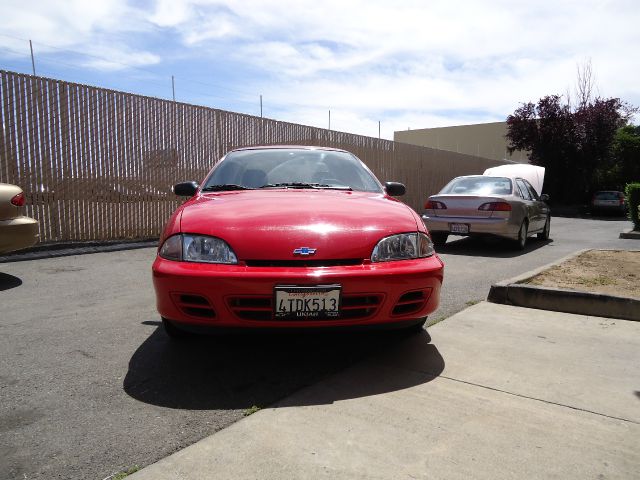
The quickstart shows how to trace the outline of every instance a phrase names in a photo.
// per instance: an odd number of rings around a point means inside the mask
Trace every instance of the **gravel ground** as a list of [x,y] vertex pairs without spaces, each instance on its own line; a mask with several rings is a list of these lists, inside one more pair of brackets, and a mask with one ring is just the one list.
[[590,292],[640,299],[640,251],[606,250],[590,250],[558,265],[550,268],[530,279],[526,283],[540,286]]

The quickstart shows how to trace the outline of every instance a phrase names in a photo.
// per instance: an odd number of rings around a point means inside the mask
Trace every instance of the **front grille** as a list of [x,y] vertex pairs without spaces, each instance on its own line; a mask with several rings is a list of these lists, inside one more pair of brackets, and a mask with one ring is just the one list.
[[[273,308],[271,295],[256,295],[254,296],[237,296],[229,297],[227,301],[228,306],[237,317],[243,320],[256,321],[268,321],[273,319],[272,312]],[[367,318],[373,316],[378,310],[382,304],[383,298],[383,294],[343,294],[342,298],[341,313],[340,317],[317,318],[313,320],[355,320]]]
[[341,319],[360,319],[372,316],[376,313],[382,303],[383,296],[379,294],[348,294],[343,296],[341,308]]
[[193,317],[210,319],[215,318],[215,311],[207,299],[202,296],[190,294],[178,294],[180,293],[171,295],[177,307],[185,314]]
[[236,316],[244,320],[264,321],[272,319],[272,296],[262,295],[260,296],[238,296],[230,297],[227,302],[229,307]]
[[429,296],[428,292],[421,290],[414,291],[408,292],[402,295],[394,307],[392,315],[397,316],[405,315],[416,312],[422,309]]
[[308,259],[296,259],[294,260],[245,260],[246,265],[252,267],[283,267],[304,268],[327,267],[361,265],[364,261],[361,259],[328,259],[324,260]]

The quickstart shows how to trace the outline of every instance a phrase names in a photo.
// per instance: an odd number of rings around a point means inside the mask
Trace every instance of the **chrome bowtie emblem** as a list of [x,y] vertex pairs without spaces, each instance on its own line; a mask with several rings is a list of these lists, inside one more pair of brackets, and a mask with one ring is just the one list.
[[315,254],[316,250],[315,248],[303,247],[299,248],[296,248],[293,252],[294,256],[295,255],[307,256]]

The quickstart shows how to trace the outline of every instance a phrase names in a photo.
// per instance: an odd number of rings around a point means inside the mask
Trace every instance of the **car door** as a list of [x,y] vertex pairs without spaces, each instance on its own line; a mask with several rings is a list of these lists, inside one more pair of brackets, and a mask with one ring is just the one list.
[[528,188],[539,213],[540,227],[538,228],[543,229],[546,223],[547,218],[550,212],[549,206],[541,199],[536,190],[528,180],[524,180],[524,181]]
[[516,185],[525,205],[525,208],[527,212],[527,217],[529,221],[529,232],[534,232],[540,230],[544,225],[544,223],[541,224],[541,210],[535,198],[527,186],[525,179],[516,178]]
[[523,180],[530,194],[533,204],[533,214],[536,218],[536,230],[541,230],[544,228],[549,211],[549,208],[546,203],[542,201],[540,197],[535,189],[528,180],[524,179]]

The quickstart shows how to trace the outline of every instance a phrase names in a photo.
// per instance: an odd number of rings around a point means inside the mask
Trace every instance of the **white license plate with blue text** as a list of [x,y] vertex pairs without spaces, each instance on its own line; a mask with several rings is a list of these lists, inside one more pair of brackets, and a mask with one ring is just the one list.
[[340,311],[341,285],[319,285],[317,286],[276,286],[274,294],[274,315],[275,319],[283,320],[301,320],[319,318],[330,318],[339,316]]
[[469,225],[467,224],[452,223],[451,225],[450,223],[450,232],[452,233],[467,234],[469,233]]

